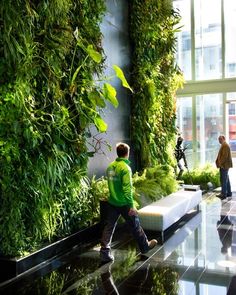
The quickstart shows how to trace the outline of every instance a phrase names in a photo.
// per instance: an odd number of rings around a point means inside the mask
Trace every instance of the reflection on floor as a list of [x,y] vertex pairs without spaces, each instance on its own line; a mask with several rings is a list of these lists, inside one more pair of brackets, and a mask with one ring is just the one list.
[[134,294],[201,295],[236,295],[236,194],[231,200],[222,201],[216,197],[214,193],[207,193],[203,198],[201,205],[201,211],[180,228],[163,244],[150,251],[147,255],[141,256],[136,250],[136,245],[130,236],[126,233],[117,231],[112,245],[115,262],[101,266],[99,260],[99,245],[90,245],[85,249],[76,249],[65,255],[45,264],[38,269],[33,270],[14,281],[0,283],[0,294],[6,295],[10,294],[25,295],[31,294],[46,295],[66,294],[70,295],[81,294],[111,294],[130,295]]

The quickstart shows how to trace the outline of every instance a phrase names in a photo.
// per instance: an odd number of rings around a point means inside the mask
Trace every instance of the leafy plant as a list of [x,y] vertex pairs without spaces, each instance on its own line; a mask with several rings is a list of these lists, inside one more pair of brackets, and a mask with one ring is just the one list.
[[[178,184],[174,176],[174,170],[171,166],[165,165],[157,165],[157,166],[150,168],[145,169],[142,173],[138,172],[134,174],[132,179],[133,185],[133,189],[135,204],[137,208],[141,207],[151,202],[159,199],[177,190]],[[102,177],[97,179],[93,176],[90,183],[90,194],[92,195],[93,203],[92,208],[95,216],[99,217],[99,202],[102,201],[107,200],[109,195],[108,183],[106,178]]]
[[151,202],[151,201],[155,201],[177,190],[178,184],[174,177],[174,171],[172,167],[167,165],[158,165],[151,168],[146,168],[140,176],[139,173],[135,173],[133,177],[133,183],[135,188],[136,194],[136,199],[141,207]]
[[178,67],[175,63],[175,53],[176,39],[175,34],[178,29],[176,27],[180,21],[180,17],[177,11],[174,11],[170,1],[161,1],[151,0],[147,1],[133,0],[130,3],[132,13],[130,19],[130,28],[132,44],[132,66],[131,85],[134,91],[132,102],[132,109],[131,132],[139,162],[139,170],[157,164],[155,163],[165,164],[170,162],[170,157],[169,148],[172,147],[172,154],[175,134],[176,99],[175,94],[176,90],[183,85],[183,77]]
[[104,178],[106,177],[103,177],[96,179],[96,176],[93,176],[90,183],[90,192],[93,197],[92,200],[92,208],[93,216],[94,220],[99,220],[100,216],[100,201],[107,201],[109,194],[108,184],[107,179]]
[[212,183],[212,184],[215,188],[220,186],[220,181],[219,170],[212,165],[210,164],[206,164],[206,165],[202,167],[196,168],[188,172],[184,172],[181,178],[184,182],[186,184],[193,184],[200,185],[201,190],[208,190],[209,188],[208,183]]
[[107,179],[104,176],[100,178],[96,179],[96,176],[93,176],[91,180],[90,187],[91,193],[93,196],[95,200],[107,200],[108,198],[109,192]]
[[153,272],[151,273],[152,283],[149,285],[153,286],[151,288],[151,294],[160,295],[166,295],[171,294],[176,295],[178,294],[179,286],[178,279],[179,281],[179,276],[178,272],[173,269],[172,267],[168,266],[163,266],[161,267],[152,268],[151,270]]
[[[90,189],[90,182],[86,176],[88,159],[97,151],[96,146],[90,153],[87,142],[91,136],[90,127],[95,125],[99,133],[106,131],[107,126],[102,117],[102,111],[109,102],[115,107],[119,106],[115,90],[102,75],[104,67],[104,54],[101,45],[102,36],[100,26],[105,10],[105,1],[74,0],[36,1],[2,1],[0,13],[0,164],[1,171],[0,186],[0,248],[3,253],[11,256],[20,255],[56,238],[72,232],[76,229],[88,225],[93,216],[92,208],[96,207]],[[174,30],[170,30],[179,17],[162,2],[156,2],[152,0],[144,3],[140,1],[132,1],[131,32],[134,43],[133,70],[134,99],[132,118],[135,144],[143,166],[159,162],[167,162],[166,147],[171,142],[174,129],[174,93],[180,79],[173,61],[173,50]],[[115,65],[114,71],[124,87],[130,88],[119,67]],[[153,20],[150,24],[150,15]]]
[[100,23],[106,10],[104,0],[94,2],[88,1],[57,0],[53,1],[19,1],[5,1],[1,3],[0,18],[0,94],[0,166],[1,170],[0,189],[1,206],[0,211],[0,248],[5,255],[21,255],[40,245],[88,224],[92,214],[90,205],[92,201],[89,191],[89,184],[86,174],[88,157],[92,155],[88,152],[86,143],[89,136],[89,127],[94,124],[99,131],[106,131],[106,124],[99,115],[108,102],[117,107],[117,101],[113,90],[106,81],[101,84],[104,57],[101,42]]

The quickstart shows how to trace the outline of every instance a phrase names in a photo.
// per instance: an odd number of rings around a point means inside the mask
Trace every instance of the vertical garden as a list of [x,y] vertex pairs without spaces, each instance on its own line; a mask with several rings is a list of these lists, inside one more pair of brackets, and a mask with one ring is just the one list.
[[18,255],[30,250],[43,241],[52,240],[54,236],[62,236],[72,232],[80,226],[84,226],[89,218],[91,201],[88,197],[88,191],[85,177],[87,169],[88,152],[86,148],[86,140],[89,135],[88,128],[92,123],[104,131],[105,125],[99,114],[98,109],[105,106],[105,101],[109,96],[109,89],[103,89],[95,83],[95,78],[102,73],[103,61],[101,42],[101,34],[99,26],[105,11],[104,0],[88,1],[59,0],[51,1],[10,0],[1,2],[0,14],[0,172],[0,249],[4,254],[13,255]]
[[171,0],[162,1],[154,0],[140,1],[142,0],[130,0],[130,31],[132,46],[132,77],[131,84],[135,93],[132,100],[132,135],[138,157],[139,167],[140,169],[158,164],[170,164],[173,152],[173,143],[176,131],[175,126],[176,110],[175,91],[182,85],[183,79],[181,72],[175,62],[176,40],[175,34],[180,20],[178,12],[173,9]]
[[[90,126],[95,125],[99,132],[105,132],[107,127],[100,114],[100,109],[105,109],[108,102],[117,108],[118,104],[114,88],[108,83],[101,83],[105,57],[103,53],[100,25],[106,10],[105,0],[57,0],[51,1],[21,0],[1,2],[0,11],[0,234],[0,250],[2,254],[13,256],[22,255],[35,249],[44,243],[69,234],[87,225],[93,219],[94,205],[91,184],[87,176],[87,166],[88,158],[93,156],[93,152],[87,150],[87,142],[90,136]],[[142,0],[130,0],[130,33],[132,48],[132,59],[131,86],[134,91],[132,95],[132,111],[131,132],[137,155],[139,169],[149,167],[157,163],[162,164],[170,163],[173,141],[175,133],[175,91],[181,85],[182,77],[174,61],[175,46],[174,27],[179,21],[179,15],[174,11],[169,1]],[[116,74],[122,81],[123,86],[130,88],[118,67],[114,67]]]

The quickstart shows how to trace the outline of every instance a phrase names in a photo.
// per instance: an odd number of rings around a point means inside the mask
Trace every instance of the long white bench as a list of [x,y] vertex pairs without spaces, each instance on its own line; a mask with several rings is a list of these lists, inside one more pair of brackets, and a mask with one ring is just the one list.
[[143,229],[161,232],[161,236],[162,242],[164,239],[164,232],[170,228],[173,225],[179,221],[179,220],[193,209],[196,208],[199,212],[199,205],[202,199],[202,190],[192,191],[184,190],[180,190],[167,196],[142,208],[138,211],[141,225],[142,225]]

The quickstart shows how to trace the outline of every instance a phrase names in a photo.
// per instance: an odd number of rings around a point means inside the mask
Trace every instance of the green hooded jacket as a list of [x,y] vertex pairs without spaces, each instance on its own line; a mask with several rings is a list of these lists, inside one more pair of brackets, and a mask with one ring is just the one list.
[[128,206],[131,208],[135,207],[134,206],[133,202],[132,181],[132,172],[130,166],[129,167],[130,162],[128,159],[124,158],[118,158],[110,164],[107,169],[107,171],[108,185],[110,194],[108,200],[109,203],[115,206],[121,207],[122,206]]

